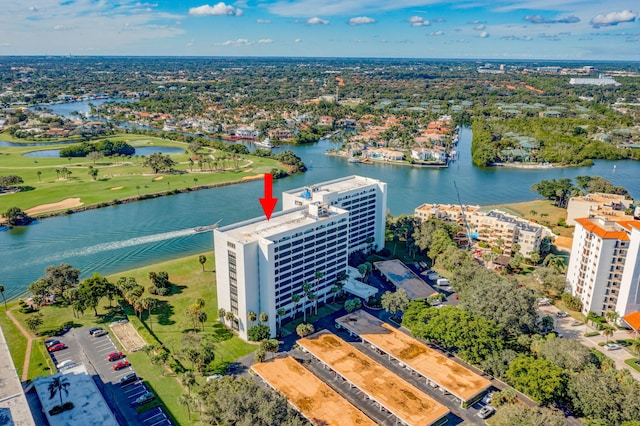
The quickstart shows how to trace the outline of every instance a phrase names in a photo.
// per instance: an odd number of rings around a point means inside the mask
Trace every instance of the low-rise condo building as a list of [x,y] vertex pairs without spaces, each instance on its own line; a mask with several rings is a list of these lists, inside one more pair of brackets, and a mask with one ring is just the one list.
[[491,245],[500,247],[506,255],[511,255],[515,243],[519,247],[518,251],[525,257],[529,257],[531,253],[539,251],[543,237],[554,235],[548,229],[538,224],[498,210],[481,211],[479,206],[440,204],[423,204],[415,209],[413,216],[423,221],[432,218],[464,226],[464,218],[466,220],[473,238],[483,241]]
[[579,297],[582,303],[582,311],[585,315],[590,311],[603,315],[608,311],[615,311],[621,316],[640,310],[640,221],[609,221],[602,218],[577,218],[567,276],[568,287],[572,295]]

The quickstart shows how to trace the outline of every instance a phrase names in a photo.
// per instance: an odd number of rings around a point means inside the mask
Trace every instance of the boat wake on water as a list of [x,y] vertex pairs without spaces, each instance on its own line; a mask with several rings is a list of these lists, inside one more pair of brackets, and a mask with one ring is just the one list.
[[147,236],[137,237],[126,240],[102,243],[78,249],[75,249],[63,252],[53,256],[46,261],[54,261],[71,257],[82,256],[86,256],[102,252],[124,248],[178,238],[196,235],[202,231],[198,231],[193,228],[189,228],[181,230],[161,233]]

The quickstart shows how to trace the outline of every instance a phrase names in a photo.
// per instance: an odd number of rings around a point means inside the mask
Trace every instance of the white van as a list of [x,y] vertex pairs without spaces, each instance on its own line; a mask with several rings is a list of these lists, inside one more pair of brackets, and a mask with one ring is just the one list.
[[56,367],[59,370],[63,370],[70,367],[75,366],[75,362],[73,360],[69,359],[68,359],[57,364]]
[[436,280],[436,285],[440,286],[445,287],[449,286],[450,284],[449,280],[446,278],[440,278]]

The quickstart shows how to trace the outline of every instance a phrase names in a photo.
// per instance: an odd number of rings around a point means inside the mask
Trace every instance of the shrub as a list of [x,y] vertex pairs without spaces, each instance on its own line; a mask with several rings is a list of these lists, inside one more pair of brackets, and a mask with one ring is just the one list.
[[600,334],[598,331],[592,331],[594,332],[585,333],[584,336],[587,337],[592,337],[596,336]]
[[582,307],[582,304],[580,298],[576,296],[573,296],[569,293],[563,293],[561,297],[562,300],[569,309],[576,311],[580,311]]
[[271,331],[269,327],[265,325],[259,324],[253,326],[249,328],[247,333],[249,341],[261,341],[265,339],[269,339],[271,335]]

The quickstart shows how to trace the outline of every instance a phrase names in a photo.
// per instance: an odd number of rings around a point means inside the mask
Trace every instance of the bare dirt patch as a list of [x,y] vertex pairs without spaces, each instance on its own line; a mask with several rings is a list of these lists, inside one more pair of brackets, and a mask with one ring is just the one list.
[[136,352],[146,346],[146,343],[130,322],[126,321],[127,322],[120,322],[112,323],[110,326],[114,334],[126,352]]
[[79,198],[68,198],[61,201],[54,203],[40,205],[26,210],[25,212],[30,215],[42,213],[52,211],[61,210],[79,207],[83,205]]

